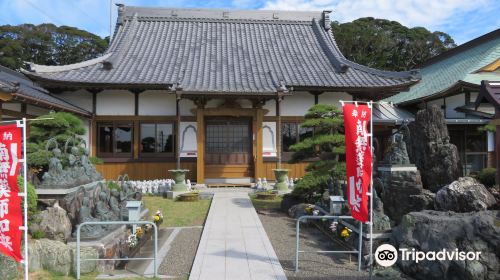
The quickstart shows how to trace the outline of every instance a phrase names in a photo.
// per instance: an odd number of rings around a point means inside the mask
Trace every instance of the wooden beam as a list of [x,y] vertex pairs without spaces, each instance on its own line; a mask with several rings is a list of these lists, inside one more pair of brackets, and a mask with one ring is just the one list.
[[36,116],[34,115],[27,114],[22,112],[10,110],[8,109],[2,109],[2,114],[6,116],[10,116],[20,118],[26,117],[27,118],[36,118]]

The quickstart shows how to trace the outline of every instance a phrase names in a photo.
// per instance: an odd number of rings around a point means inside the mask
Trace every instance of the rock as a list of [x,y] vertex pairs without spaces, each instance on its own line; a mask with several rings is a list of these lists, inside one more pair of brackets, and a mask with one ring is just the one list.
[[377,194],[376,190],[373,199],[373,203],[374,201],[373,208],[374,212],[373,217],[374,221],[373,226],[374,230],[379,231],[384,231],[389,230],[391,229],[391,225],[389,217],[384,213],[384,207],[383,203]]
[[[90,247],[81,247],[80,252],[80,259],[95,259],[99,258],[99,254],[97,249]],[[98,265],[98,261],[80,261],[80,270],[81,274],[91,273],[92,272],[96,271]],[[71,248],[73,259],[73,263],[72,270],[75,276],[76,276],[77,268],[77,260],[76,247],[72,247],[74,248]]]
[[381,191],[381,199],[383,203],[384,213],[398,225],[404,215],[414,211],[420,211],[426,209],[433,208],[434,200],[431,194],[423,189],[420,173],[418,170],[411,170],[407,171],[380,171],[377,173],[379,177],[374,181],[375,189]]
[[10,280],[11,279],[17,279],[19,275],[17,264],[13,259],[1,253],[0,254],[0,279]]
[[458,152],[457,147],[449,142],[449,137],[447,128],[442,110],[435,106],[430,107],[430,108],[418,111],[414,122],[409,125],[411,136],[409,139],[411,148],[410,159],[418,168],[422,175],[422,180],[424,187],[432,191],[436,192],[443,186],[449,184],[459,178],[462,173],[462,169]]
[[436,279],[500,279],[500,229],[497,218],[500,213],[499,211],[485,211],[465,213],[444,212],[429,210],[425,210],[421,212],[413,212],[404,216],[400,225],[393,228],[391,242],[399,249],[403,248],[425,252],[447,250],[448,252],[457,250],[467,252],[472,251],[481,253],[479,261],[462,261],[456,260],[422,261],[418,262],[398,259],[398,265],[404,273],[417,279],[431,280]]
[[58,241],[47,239],[41,239],[39,240],[30,240],[29,244],[30,264],[30,270],[33,271],[44,269],[54,273],[66,276],[70,275],[72,267],[72,252],[68,245]]
[[461,177],[461,178],[442,188],[436,193],[435,202],[435,206],[436,210],[460,212],[468,212],[485,210],[491,206],[495,205],[496,201],[493,195],[481,184],[471,177]]
[[36,215],[32,224],[29,228],[30,232],[41,231],[45,233],[45,237],[54,240],[65,242],[70,237],[72,229],[72,225],[70,220],[67,215],[67,212],[62,208],[56,205],[55,207],[48,207],[46,210],[42,211]]
[[281,211],[287,213],[290,208],[295,205],[300,203],[301,201],[301,200],[290,194],[285,194],[281,202],[280,207]]
[[305,215],[309,215],[305,210],[305,208],[311,207],[311,204],[301,203],[299,204],[293,205],[288,211],[288,213],[289,217],[297,219],[298,218]]

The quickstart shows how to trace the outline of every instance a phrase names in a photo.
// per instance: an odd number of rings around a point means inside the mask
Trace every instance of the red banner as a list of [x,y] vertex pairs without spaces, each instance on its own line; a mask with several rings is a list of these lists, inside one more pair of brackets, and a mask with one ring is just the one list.
[[23,214],[21,210],[21,197],[18,196],[19,191],[19,187],[17,183],[17,178],[19,170],[22,165],[19,158],[22,158],[21,150],[22,140],[22,130],[14,124],[10,125],[0,126],[0,252],[1,252],[19,262],[23,259],[21,252],[21,239],[22,233],[19,228],[23,223]]
[[369,220],[368,215],[368,198],[367,194],[370,184],[372,169],[372,157],[370,143],[368,135],[367,126],[369,124],[371,116],[371,108],[366,105],[344,104],[343,108],[345,131],[347,191],[348,202],[353,218],[362,222],[366,222]]

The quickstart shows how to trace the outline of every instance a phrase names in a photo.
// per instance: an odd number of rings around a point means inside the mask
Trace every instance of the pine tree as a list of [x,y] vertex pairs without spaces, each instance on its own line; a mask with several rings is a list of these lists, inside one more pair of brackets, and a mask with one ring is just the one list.
[[345,174],[345,165],[343,161],[345,153],[345,144],[343,120],[343,114],[336,106],[327,104],[317,104],[310,108],[305,116],[305,120],[300,126],[304,128],[312,128],[314,134],[289,148],[294,152],[289,163],[295,163],[307,160],[312,160],[306,168],[307,173],[304,177],[297,185],[293,193],[298,196],[307,201],[313,202],[314,198],[314,194],[321,195],[328,186],[327,182],[330,178],[334,180],[338,180],[343,178]]

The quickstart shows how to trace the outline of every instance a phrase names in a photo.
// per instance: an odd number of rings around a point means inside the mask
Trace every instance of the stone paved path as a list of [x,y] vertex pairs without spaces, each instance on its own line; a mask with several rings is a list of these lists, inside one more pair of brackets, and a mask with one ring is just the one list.
[[222,280],[253,279],[257,280],[274,279],[287,279],[268,237],[256,212],[248,196],[248,191],[244,190],[231,189],[226,191],[219,190],[215,193],[190,275],[190,280]]

